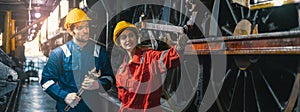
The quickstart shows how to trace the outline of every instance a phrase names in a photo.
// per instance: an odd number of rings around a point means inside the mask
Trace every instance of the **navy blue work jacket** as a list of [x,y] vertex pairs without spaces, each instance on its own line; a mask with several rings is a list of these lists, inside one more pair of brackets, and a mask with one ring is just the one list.
[[[48,60],[46,65],[43,70],[42,75],[41,84],[44,91],[57,101],[56,107],[58,111],[64,111],[66,104],[64,100],[68,93],[77,92],[81,86],[81,84],[85,76],[89,71],[95,67],[97,71],[101,70],[101,76],[99,79],[100,88],[106,90],[110,89],[113,84],[115,79],[113,74],[107,54],[105,48],[90,42],[83,48],[81,50],[78,45],[74,43],[74,40],[72,40],[61,46],[54,49],[51,53]],[[86,90],[82,96],[81,100],[78,105],[74,108],[70,109],[70,112],[74,111],[75,112],[88,112],[92,110],[87,106],[93,107],[97,107],[98,94],[99,90],[88,91]]]

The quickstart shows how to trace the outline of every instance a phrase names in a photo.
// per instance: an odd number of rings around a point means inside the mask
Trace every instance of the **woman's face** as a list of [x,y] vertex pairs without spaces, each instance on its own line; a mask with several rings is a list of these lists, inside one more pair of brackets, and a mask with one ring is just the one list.
[[120,46],[127,51],[131,51],[130,52],[136,47],[137,43],[137,37],[135,33],[131,30],[127,29],[125,29],[119,36],[119,38]]

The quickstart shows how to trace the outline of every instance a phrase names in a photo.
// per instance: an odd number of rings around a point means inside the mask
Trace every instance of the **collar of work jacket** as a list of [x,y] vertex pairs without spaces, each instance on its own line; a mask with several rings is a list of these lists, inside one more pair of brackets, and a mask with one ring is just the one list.
[[82,49],[80,46],[75,43],[74,39],[71,40],[72,45],[72,49],[74,49],[80,51],[87,50],[91,50],[91,47],[92,49],[94,44],[95,46],[95,44],[89,41],[87,42],[86,47],[85,45]]
[[129,63],[128,63],[129,61],[129,57],[127,54],[124,61],[127,65],[128,64],[132,63],[137,64],[143,64],[144,62],[144,54],[145,52],[138,48],[136,48],[135,53],[131,62]]

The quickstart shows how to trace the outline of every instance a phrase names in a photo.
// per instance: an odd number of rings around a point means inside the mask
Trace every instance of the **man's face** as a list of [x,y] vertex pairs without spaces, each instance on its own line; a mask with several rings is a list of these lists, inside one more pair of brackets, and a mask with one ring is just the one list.
[[89,39],[89,25],[88,21],[81,21],[83,22],[74,23],[74,30],[73,28],[74,37],[73,35],[74,39],[76,39],[78,41],[83,42],[87,42]]

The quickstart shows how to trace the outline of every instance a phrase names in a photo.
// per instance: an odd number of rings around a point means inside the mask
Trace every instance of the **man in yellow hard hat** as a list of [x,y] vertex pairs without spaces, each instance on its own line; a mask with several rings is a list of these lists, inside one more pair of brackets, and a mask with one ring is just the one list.
[[[42,87],[44,91],[57,101],[56,107],[59,112],[63,112],[67,105],[71,107],[71,109],[67,111],[80,112],[88,112],[94,110],[95,112],[98,106],[99,108],[99,97],[98,92],[106,91],[110,89],[114,82],[114,78],[113,74],[105,48],[101,46],[94,44],[89,41],[89,21],[92,19],[87,16],[85,12],[80,9],[76,8],[68,13],[66,17],[66,21],[64,25],[68,32],[73,38],[72,40],[61,46],[53,50],[50,55],[47,63],[43,70],[41,82]],[[81,96],[77,93],[80,87],[84,91]],[[97,77],[90,77],[85,74],[99,76]],[[89,72],[92,70],[93,68],[93,72]]]

